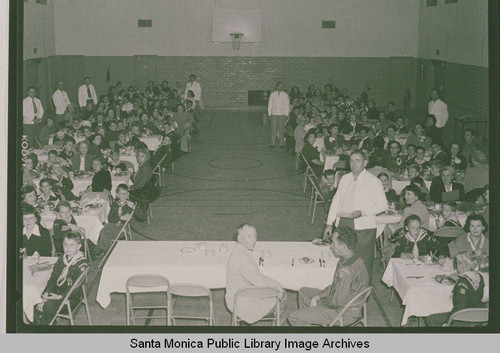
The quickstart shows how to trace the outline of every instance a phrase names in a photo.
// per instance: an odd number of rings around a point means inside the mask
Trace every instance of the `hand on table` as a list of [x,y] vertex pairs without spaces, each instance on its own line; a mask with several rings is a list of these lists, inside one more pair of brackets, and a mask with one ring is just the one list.
[[328,239],[332,237],[332,232],[333,228],[332,225],[325,225],[325,227],[323,233],[323,239]]

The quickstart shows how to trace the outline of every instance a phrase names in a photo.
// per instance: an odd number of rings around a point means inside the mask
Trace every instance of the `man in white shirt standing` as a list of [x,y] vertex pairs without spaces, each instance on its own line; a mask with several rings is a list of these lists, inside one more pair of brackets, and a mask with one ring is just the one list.
[[326,223],[324,233],[324,237],[331,237],[332,233],[333,223],[335,222],[336,226],[345,226],[353,229],[357,234],[358,240],[357,253],[364,262],[368,271],[370,285],[372,276],[376,231],[376,215],[385,211],[388,207],[387,201],[382,183],[377,177],[365,170],[367,160],[362,152],[358,151],[354,151],[350,157],[350,162],[351,172],[343,176],[339,183],[337,191],[332,201]]
[[35,140],[36,134],[36,127],[42,120],[44,114],[44,110],[40,100],[35,97],[36,93],[36,89],[32,86],[29,86],[27,90],[28,95],[23,101],[23,135],[27,135],[29,146],[34,147]]
[[59,123],[64,121],[64,116],[67,107],[70,103],[70,101],[66,91],[63,88],[63,81],[58,81],[56,85],[56,89],[52,97],[53,102],[55,109],[56,119],[55,124],[58,125]]
[[85,108],[87,104],[87,103],[91,102],[95,105],[97,105],[98,100],[97,99],[97,95],[94,87],[95,86],[90,83],[90,77],[85,77],[84,80],[83,84],[79,87],[78,94],[78,100],[80,108]]
[[200,83],[196,81],[196,76],[192,73],[189,77],[189,81],[186,86],[184,94],[184,99],[185,101],[188,97],[188,92],[191,91],[194,93],[194,100],[197,104],[195,105],[198,105],[202,95],[202,91]]
[[435,125],[438,129],[440,135],[439,136],[442,140],[444,126],[445,126],[449,116],[447,104],[442,101],[439,96],[439,92],[434,88],[431,92],[431,100],[428,105],[428,114],[436,116],[436,125]]
[[278,81],[275,91],[271,93],[268,103],[268,115],[271,119],[271,140],[270,147],[275,147],[277,129],[279,131],[280,143],[280,147],[284,148],[285,144],[285,138],[284,134],[285,126],[286,119],[288,118],[290,111],[290,102],[289,97],[287,93],[283,91],[283,83]]

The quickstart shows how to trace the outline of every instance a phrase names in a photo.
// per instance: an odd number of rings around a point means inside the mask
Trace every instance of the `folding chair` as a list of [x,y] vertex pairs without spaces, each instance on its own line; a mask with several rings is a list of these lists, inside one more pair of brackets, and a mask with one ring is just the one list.
[[458,321],[462,322],[475,323],[479,325],[484,323],[488,323],[488,318],[489,308],[469,308],[467,309],[460,310],[451,315],[447,323],[444,324],[445,327],[449,327],[453,321]]
[[274,298],[275,302],[274,313],[269,318],[267,315],[257,321],[272,321],[273,325],[280,326],[280,298],[278,290],[274,288],[268,287],[246,287],[238,290],[235,294],[233,307],[232,324],[234,326],[239,326],[240,321],[244,321],[238,317],[239,306],[241,305],[240,300],[243,299],[250,299],[254,300]]
[[[164,277],[160,275],[145,274],[143,275],[134,275],[128,278],[126,282],[126,319],[128,326],[132,320],[132,324],[135,325],[135,319],[166,319],[166,325],[169,325],[168,302],[168,297],[167,292],[170,285],[168,280]],[[145,305],[133,305],[138,302],[147,299],[151,296],[152,293],[159,293],[164,294],[164,297],[159,305],[143,304]],[[148,314],[144,316],[136,316],[134,312],[137,310],[148,310]],[[154,310],[165,310],[165,315],[154,315]]]
[[311,208],[312,210],[311,224],[313,224],[315,218],[316,206],[325,202],[321,193],[317,185],[315,180],[310,176],[308,176],[310,184],[312,185],[312,190],[309,207],[309,214],[311,217]]
[[303,187],[303,193],[305,193],[306,192],[307,182],[309,176],[314,176],[312,177],[317,178],[313,170],[305,158],[302,153],[300,155],[302,158],[306,166],[306,169],[304,174]]
[[[64,318],[69,320],[71,325],[74,325],[74,321],[73,314],[76,310],[82,303],[84,305],[88,323],[88,325],[91,325],[91,321],[88,304],[85,286],[85,280],[90,269],[88,266],[80,275],[74,283],[64,298],[59,307],[54,317],[48,325],[53,325],[57,318]],[[73,294],[78,290],[82,290],[82,298],[78,304],[76,305],[74,309],[71,306],[70,299]],[[65,307],[68,313],[69,314],[62,314],[61,312]]]
[[[210,289],[200,285],[192,284],[178,284],[176,285],[172,285],[167,292],[169,308],[169,320],[170,324],[175,325],[175,319],[189,319],[193,320],[197,319],[206,320],[209,326],[214,326],[214,312],[212,295]],[[208,297],[208,315],[206,316],[200,315],[196,316],[181,314],[177,314],[175,311],[175,305],[173,296],[178,297],[186,297],[193,298]]]
[[353,326],[360,323],[365,327],[367,326],[367,319],[366,315],[367,311],[367,301],[372,292],[373,287],[368,287],[360,292],[347,303],[338,314],[336,318],[332,322],[329,326],[344,326],[343,321],[343,316],[347,310],[353,307],[357,306],[362,305],[362,316],[352,323],[345,326]]
[[163,161],[164,161],[168,154],[169,153],[165,153],[161,158],[153,169],[153,174],[158,176],[159,184],[160,186],[164,186],[165,185],[164,180],[164,174],[162,166]]
[[123,236],[126,241],[130,241],[132,240],[132,236],[130,224],[131,220],[133,217],[135,210],[135,208],[130,215],[130,218],[125,222],[115,238],[112,242],[110,246],[105,254],[102,259],[97,268],[101,268],[104,263],[114,247],[120,238]]

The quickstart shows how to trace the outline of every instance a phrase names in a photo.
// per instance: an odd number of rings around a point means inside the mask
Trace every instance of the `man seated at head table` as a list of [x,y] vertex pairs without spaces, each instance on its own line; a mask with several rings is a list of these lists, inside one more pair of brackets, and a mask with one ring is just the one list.
[[[243,224],[237,228],[237,242],[228,260],[226,271],[226,290],[225,299],[228,309],[233,313],[234,303],[234,296],[239,289],[247,287],[271,287],[277,289],[280,294],[280,315],[284,312],[286,305],[286,292],[281,286],[279,282],[271,278],[260,273],[260,270],[252,254],[257,241],[257,232],[255,226],[248,224]],[[239,306],[238,317],[249,324],[255,323],[274,309],[274,300],[267,299],[263,299],[258,302],[252,300],[252,305]]]
[[[484,307],[482,300],[484,293],[485,282],[483,276],[479,271],[481,260],[471,252],[461,252],[456,255],[455,263],[458,274],[458,278],[453,290],[452,295],[453,307],[450,313],[439,313],[431,315],[426,318],[426,326],[437,327],[442,326],[447,323],[451,315],[460,310],[471,308],[480,308]],[[477,324],[456,321],[452,326],[477,326]]]
[[[293,326],[330,325],[345,305],[355,296],[363,290],[368,287],[369,277],[364,261],[356,254],[356,248],[358,241],[356,232],[349,228],[340,226],[333,233],[331,250],[334,256],[340,258],[331,285],[323,289],[304,287],[299,290],[299,310],[293,311],[288,318],[289,323]],[[360,316],[363,303],[359,303],[347,310],[343,316],[344,324],[348,325],[356,321]]]

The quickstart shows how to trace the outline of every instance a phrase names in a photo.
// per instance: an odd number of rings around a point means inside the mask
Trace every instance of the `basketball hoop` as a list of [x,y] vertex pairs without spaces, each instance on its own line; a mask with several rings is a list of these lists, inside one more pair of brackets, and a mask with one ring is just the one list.
[[233,46],[233,50],[239,50],[240,48],[240,42],[243,35],[242,33],[232,33],[230,34]]

